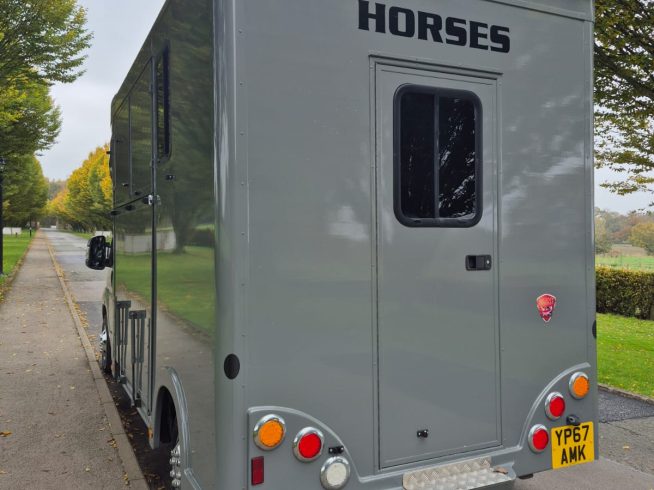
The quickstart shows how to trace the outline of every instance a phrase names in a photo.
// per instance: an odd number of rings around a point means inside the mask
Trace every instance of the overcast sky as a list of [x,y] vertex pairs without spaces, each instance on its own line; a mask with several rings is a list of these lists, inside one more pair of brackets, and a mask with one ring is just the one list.
[[78,0],[78,4],[87,8],[88,28],[94,35],[85,65],[86,73],[74,83],[65,85],[55,85],[52,90],[53,97],[62,110],[63,116],[62,130],[55,146],[40,157],[45,176],[52,179],[65,179],[79,166],[92,150],[110,140],[110,102],[120,86],[165,1],[163,0]]
[[[110,103],[144,41],[165,0],[77,0],[88,10],[88,29],[94,33],[93,45],[88,52],[88,58],[85,65],[86,73],[73,84],[53,86],[52,95],[63,111],[63,126],[56,145],[40,157],[45,175],[50,178],[65,179],[77,168],[94,148],[110,140]],[[616,176],[605,170],[596,172],[596,206],[625,213],[631,210],[647,207],[654,199],[654,195],[643,194],[620,197],[598,187],[600,183],[607,180],[616,180]]]

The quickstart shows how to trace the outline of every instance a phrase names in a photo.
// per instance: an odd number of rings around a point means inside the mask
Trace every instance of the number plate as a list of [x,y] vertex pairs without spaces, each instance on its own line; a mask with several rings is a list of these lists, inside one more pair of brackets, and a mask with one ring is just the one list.
[[552,459],[552,467],[556,469],[589,462],[594,461],[594,434],[592,422],[586,422],[576,427],[572,426],[555,427],[551,429]]

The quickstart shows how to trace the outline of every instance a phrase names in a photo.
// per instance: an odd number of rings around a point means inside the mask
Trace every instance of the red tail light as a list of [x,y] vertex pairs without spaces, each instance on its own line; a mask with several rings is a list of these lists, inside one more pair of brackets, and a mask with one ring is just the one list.
[[324,435],[317,429],[309,427],[304,429],[298,433],[294,440],[293,446],[294,454],[300,461],[307,462],[313,461],[321,455],[323,447]]
[[529,433],[528,439],[529,445],[532,450],[537,453],[543,452],[547,447],[549,443],[549,434],[547,428],[544,426],[539,424],[532,427]]
[[264,483],[264,457],[256,457],[251,459],[251,483],[254,487],[254,485],[259,485]]
[[546,400],[545,407],[546,415],[552,420],[556,420],[560,418],[565,412],[566,405],[564,397],[558,392],[553,392],[548,396]]

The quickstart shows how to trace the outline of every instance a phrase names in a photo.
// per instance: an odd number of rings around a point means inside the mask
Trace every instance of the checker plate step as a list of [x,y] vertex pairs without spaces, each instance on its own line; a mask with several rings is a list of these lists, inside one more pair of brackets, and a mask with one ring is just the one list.
[[407,473],[403,476],[403,489],[408,490],[467,490],[483,488],[513,481],[506,471],[500,471],[491,467],[490,460],[485,458],[481,458],[445,465]]

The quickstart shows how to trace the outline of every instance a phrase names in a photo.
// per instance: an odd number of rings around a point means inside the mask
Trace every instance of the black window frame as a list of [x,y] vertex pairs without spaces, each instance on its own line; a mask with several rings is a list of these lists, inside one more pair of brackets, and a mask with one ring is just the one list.
[[[150,192],[152,185],[151,176],[149,170],[143,174],[147,176],[145,186],[140,182],[135,179],[134,151],[134,132],[135,128],[134,121],[135,118],[133,108],[138,105],[132,100],[142,96],[147,95],[147,99],[150,107],[149,116],[149,125],[138,125],[139,128],[149,126],[150,136],[150,150],[147,159],[147,169],[151,168],[153,155],[153,145],[155,140],[152,134],[154,121],[156,117],[156,110],[153,106],[152,91],[152,84],[153,58],[149,57],[144,63],[139,74],[131,86],[127,97],[129,112],[129,144],[130,198],[134,199],[142,197],[144,192]],[[138,91],[139,83],[144,83],[147,87],[147,91]],[[143,111],[143,115],[147,114],[147,111]]]
[[[155,150],[156,160],[158,164],[162,164],[170,159],[172,152],[172,137],[170,89],[170,47],[167,43],[155,59],[154,70],[154,83],[155,103],[154,107],[155,123],[156,132],[155,133]],[[160,119],[159,106],[160,102],[163,102],[163,132],[164,137],[163,152],[160,154]],[[161,62],[162,68],[163,101],[159,99],[159,78],[158,67]]]
[[[131,119],[131,107],[130,96],[129,94],[123,98],[113,116],[112,123],[112,139],[111,160],[114,170],[112,175],[114,200],[115,206],[130,200],[132,196],[132,170]],[[120,182],[119,177],[125,177],[124,175],[119,175],[118,172],[120,163],[118,157],[122,150],[118,149],[120,145],[126,145],[126,182]],[[116,127],[119,123],[122,112],[126,111],[126,127],[120,129],[126,129],[126,133],[121,135]],[[124,192],[118,188],[126,189],[126,197],[119,199]],[[122,135],[123,139],[118,138]]]
[[[451,89],[411,84],[407,84],[398,88],[394,95],[393,136],[393,146],[394,212],[397,220],[405,226],[410,227],[469,228],[478,224],[483,217],[483,113],[481,100],[475,93],[467,90]],[[429,94],[436,98],[443,96],[467,100],[473,103],[475,120],[475,215],[469,218],[418,218],[407,216],[402,211],[402,186],[401,175],[402,163],[401,159],[402,111],[402,98],[407,93]],[[440,162],[435,160],[440,158],[438,144],[439,110],[434,110],[435,126],[434,172],[437,176]],[[436,209],[439,203],[438,186],[434,190]],[[434,107],[438,107],[437,102]]]

